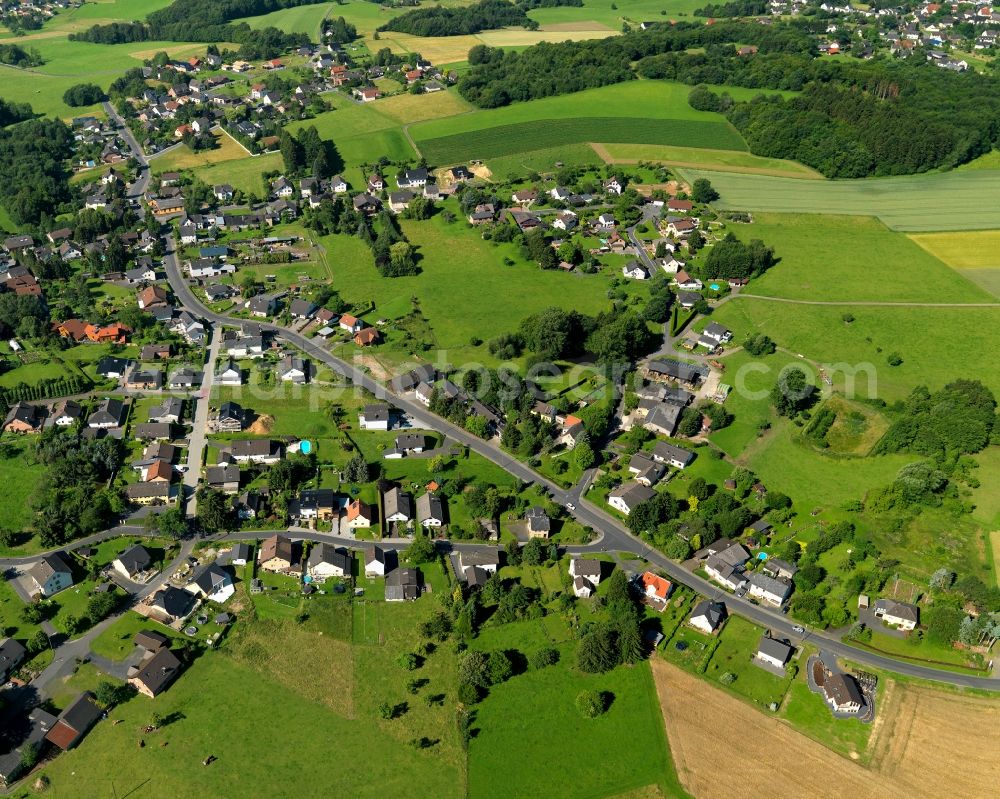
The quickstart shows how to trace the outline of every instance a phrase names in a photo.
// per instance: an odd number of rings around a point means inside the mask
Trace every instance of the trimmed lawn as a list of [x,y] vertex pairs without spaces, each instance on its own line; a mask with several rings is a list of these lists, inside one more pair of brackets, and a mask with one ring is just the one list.
[[[476,649],[514,649],[527,657],[544,646],[557,646],[561,656],[559,664],[537,671],[530,669],[493,688],[476,710],[475,728],[479,729],[470,746],[468,793],[478,797],[561,795],[600,797],[614,795],[651,784],[660,785],[666,795],[684,795],[674,776],[648,663],[629,668],[621,667],[602,675],[581,674],[573,666],[575,644],[564,621],[551,615],[543,619],[485,628],[471,646]],[[583,719],[573,704],[578,692],[588,689],[611,692],[615,697],[607,713],[595,720]]]
[[173,631],[134,612],[128,612],[106,628],[91,643],[91,650],[96,654],[117,661],[125,660],[135,649],[134,638],[137,633],[144,630],[154,630],[170,637],[174,637]]
[[[992,302],[995,298],[947,266],[925,249],[916,246],[903,234],[891,231],[876,218],[820,215],[758,214],[752,225],[730,225],[729,229],[742,240],[759,238],[774,249],[779,262],[744,289],[748,293],[795,299],[830,301],[875,301],[944,303],[955,302]],[[836,248],[831,251],[830,242],[836,242]]]
[[12,584],[6,580],[0,580],[0,637],[13,637],[24,643],[39,629],[38,625],[25,623],[21,618],[21,612],[25,605],[16,592]]
[[797,677],[793,680],[785,701],[779,712],[779,716],[789,722],[795,729],[835,751],[846,756],[864,758],[873,725],[862,723],[856,719],[835,719],[821,696],[810,691],[808,686],[805,665],[806,653],[802,658],[803,667]]
[[[210,164],[193,170],[197,177],[209,185],[225,182],[242,191],[262,196],[266,195],[267,187],[261,177],[262,173],[282,169],[281,153],[270,153],[254,157],[244,155],[236,160]],[[154,165],[159,162],[153,160]]]
[[705,674],[707,679],[718,680],[725,673],[736,675],[736,680],[726,687],[765,708],[772,703],[780,704],[791,682],[791,676],[779,677],[757,666],[752,662],[764,630],[739,617],[732,617],[727,622],[720,636],[720,644],[713,655]]
[[[878,216],[890,229],[912,231],[940,231],[1000,228],[1000,209],[993,200],[1000,191],[1000,171],[989,170],[935,173],[900,177],[854,180],[822,181],[804,181],[792,178],[741,174],[684,168],[683,173],[689,182],[701,177],[708,178],[722,197],[715,205],[722,208],[763,212],[834,214]],[[946,204],[941,202],[942,197],[948,197]]]
[[[973,490],[971,499],[975,505],[974,518],[986,525],[1000,528],[1000,446],[991,446],[974,456],[980,467],[974,474],[980,482],[980,487]],[[998,583],[1000,583],[1000,548],[994,550],[998,557],[995,558],[998,570]],[[994,532],[994,540],[1000,543],[1000,535]]]
[[227,133],[222,131],[211,134],[217,139],[219,146],[214,149],[195,152],[183,144],[175,149],[151,161],[153,171],[158,175],[162,172],[201,167],[218,163],[251,157],[243,147]]

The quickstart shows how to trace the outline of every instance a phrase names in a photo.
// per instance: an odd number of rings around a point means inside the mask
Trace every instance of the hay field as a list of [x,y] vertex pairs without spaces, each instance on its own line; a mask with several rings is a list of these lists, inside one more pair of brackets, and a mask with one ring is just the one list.
[[778,212],[878,216],[891,229],[918,232],[1000,229],[1000,208],[994,200],[1000,193],[1000,170],[937,173],[899,177],[854,180],[816,181],[685,168],[681,173],[690,182],[699,177],[707,177],[722,196],[716,205],[728,209]]
[[911,234],[910,237],[914,242],[968,279],[994,295],[1000,297],[1000,230],[978,230],[947,233]]
[[620,164],[634,164],[640,161],[651,161],[663,163],[670,166],[709,169],[727,172],[794,177],[816,180],[824,179],[819,173],[797,162],[780,159],[756,156],[749,153],[715,149],[649,144],[608,143],[591,145],[596,153],[607,163]]
[[[662,660],[653,659],[652,668],[678,777],[689,794],[717,799],[749,799],[756,796],[828,798],[879,799],[890,797],[986,796],[995,794],[995,754],[1000,748],[1000,701],[893,683],[879,694],[890,699],[880,710],[873,734],[873,767],[866,768],[831,751],[782,722],[759,711]],[[724,751],[722,758],[704,758],[706,751]]]
[[413,95],[406,93],[384,98],[370,105],[377,106],[375,110],[405,125],[411,123],[452,116],[475,110],[456,90],[447,90],[428,94]]

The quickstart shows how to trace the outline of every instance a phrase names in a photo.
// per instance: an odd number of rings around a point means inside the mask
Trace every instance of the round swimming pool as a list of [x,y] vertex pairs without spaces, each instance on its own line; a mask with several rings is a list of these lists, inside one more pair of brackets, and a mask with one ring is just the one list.
[[311,441],[306,440],[300,441],[300,449],[301,453],[307,455],[311,453],[312,447]]

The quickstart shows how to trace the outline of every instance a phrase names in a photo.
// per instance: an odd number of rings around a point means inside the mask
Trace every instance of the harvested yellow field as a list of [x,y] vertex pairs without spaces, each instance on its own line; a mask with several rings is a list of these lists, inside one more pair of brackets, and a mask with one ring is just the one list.
[[377,104],[380,112],[404,124],[452,116],[474,110],[455,90],[415,95],[407,93],[396,95],[382,99]]
[[503,29],[487,31],[472,35],[437,37],[419,37],[408,34],[386,31],[379,34],[379,40],[369,39],[365,41],[372,52],[387,46],[394,52],[399,53],[417,52],[432,62],[439,65],[465,61],[469,50],[475,45],[482,44],[505,47],[534,45],[540,42],[559,42],[570,40],[605,38],[618,32],[598,23],[561,23],[543,27],[535,31],[520,29]]
[[944,233],[911,234],[910,238],[917,244],[948,265],[958,269],[1000,268],[1000,230],[981,230]]
[[[995,794],[996,776],[995,752],[1000,751],[1000,700],[979,698],[899,684],[879,695],[891,695],[886,707],[881,707],[873,735],[873,767],[867,768],[840,756],[782,722],[662,660],[653,659],[652,669],[663,713],[672,756],[681,783],[692,796],[719,799],[748,799],[762,795],[832,799],[848,796],[858,799],[893,797],[987,796]],[[722,758],[705,758],[705,752],[725,752]]]

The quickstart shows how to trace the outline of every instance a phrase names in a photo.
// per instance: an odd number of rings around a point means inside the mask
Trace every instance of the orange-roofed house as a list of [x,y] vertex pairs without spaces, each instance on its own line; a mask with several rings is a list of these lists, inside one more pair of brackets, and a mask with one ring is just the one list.
[[171,464],[167,461],[162,459],[157,459],[145,469],[145,482],[170,482],[172,478],[173,472]]
[[378,342],[380,337],[379,331],[371,327],[360,329],[354,336],[354,342],[359,346],[369,346]]
[[372,522],[372,511],[370,506],[359,499],[355,499],[348,502],[347,509],[347,516],[348,526],[353,529],[370,527]]
[[86,338],[90,341],[97,343],[127,343],[127,337],[131,330],[129,327],[116,323],[104,327],[100,327],[92,324],[87,324],[85,330]]
[[362,321],[350,314],[344,314],[340,317],[339,324],[340,328],[353,334],[358,332],[363,329],[364,324]]
[[641,575],[640,580],[647,603],[662,612],[665,608],[669,597],[673,588],[672,582],[649,571],[646,571]]
[[436,481],[432,480],[425,487],[427,492],[433,492],[437,491],[440,487]]

